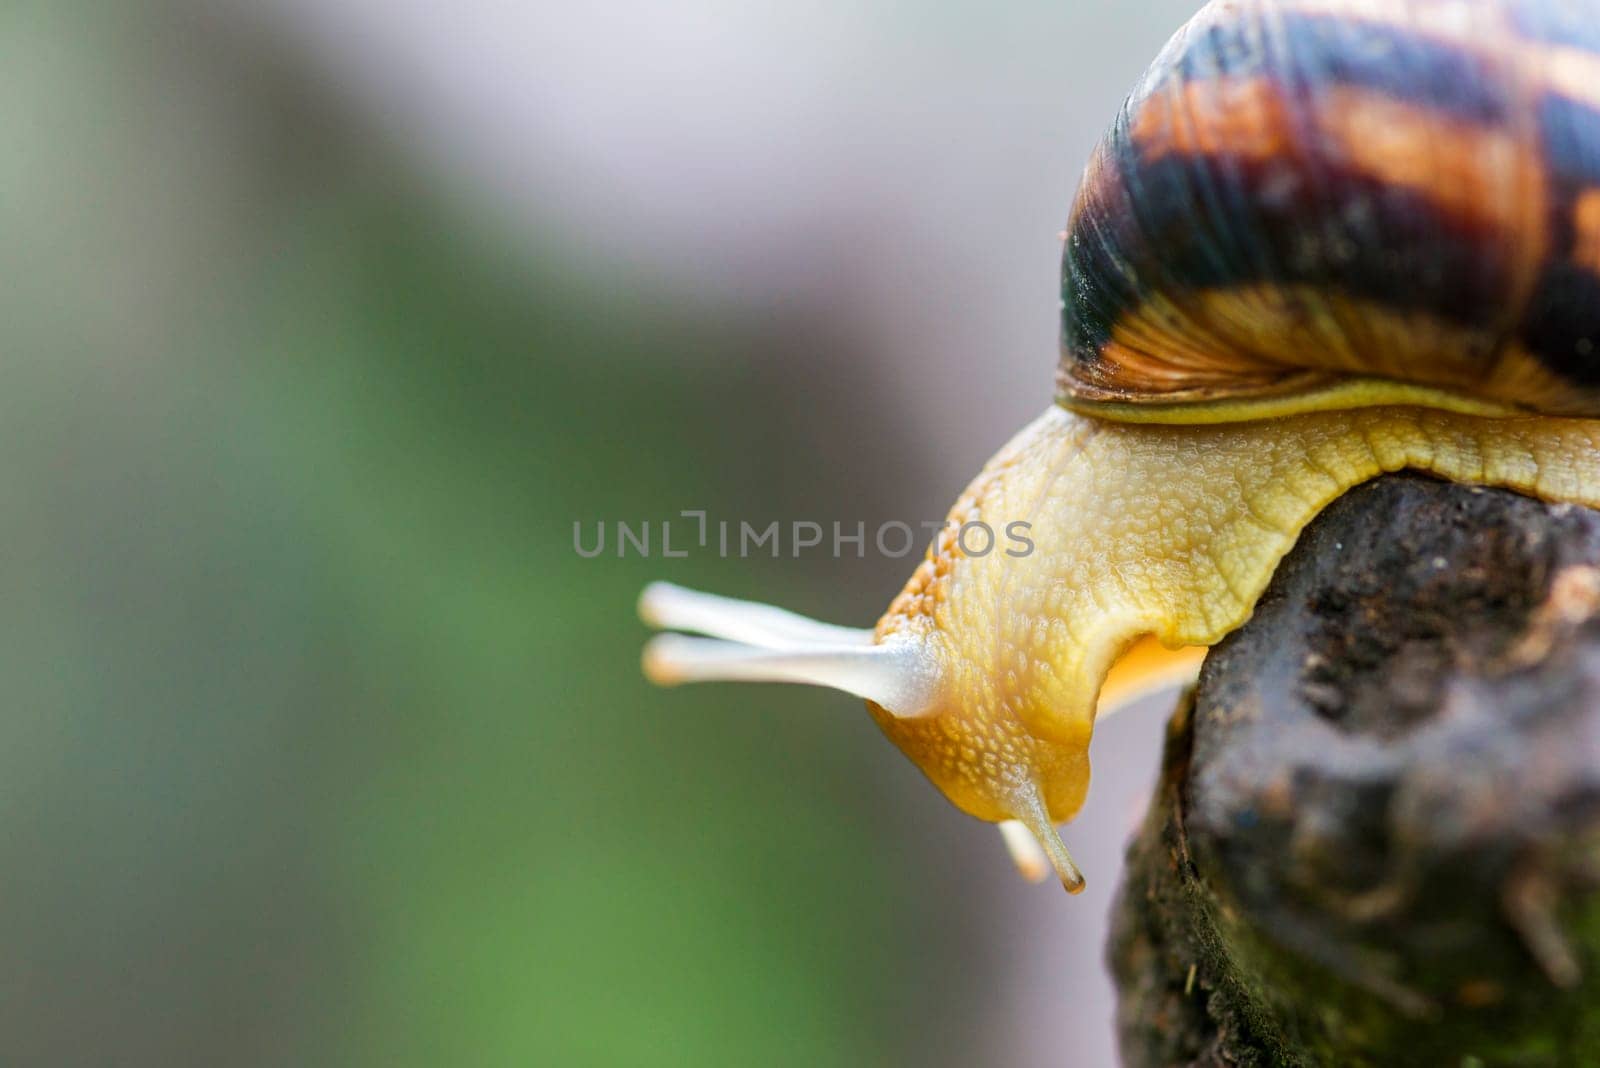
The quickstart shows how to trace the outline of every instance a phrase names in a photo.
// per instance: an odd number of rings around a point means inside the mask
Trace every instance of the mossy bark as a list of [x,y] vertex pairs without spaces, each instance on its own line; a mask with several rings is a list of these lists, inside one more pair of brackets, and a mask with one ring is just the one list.
[[1120,890],[1109,954],[1121,993],[1119,1024],[1124,1059],[1130,1065],[1600,1065],[1600,513],[1402,474],[1352,490],[1313,524],[1280,568],[1251,621],[1216,648],[1171,725],[1161,780]]

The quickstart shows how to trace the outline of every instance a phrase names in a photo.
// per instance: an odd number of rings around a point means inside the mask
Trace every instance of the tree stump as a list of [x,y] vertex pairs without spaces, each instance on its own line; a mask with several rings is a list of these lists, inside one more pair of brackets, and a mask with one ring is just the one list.
[[1600,513],[1400,474],[1347,493],[1310,526],[1280,568],[1251,621],[1217,647],[1172,722],[1160,781],[1119,892],[1108,954],[1120,989],[1119,1032],[1127,1065],[1577,1065],[1600,1058]]

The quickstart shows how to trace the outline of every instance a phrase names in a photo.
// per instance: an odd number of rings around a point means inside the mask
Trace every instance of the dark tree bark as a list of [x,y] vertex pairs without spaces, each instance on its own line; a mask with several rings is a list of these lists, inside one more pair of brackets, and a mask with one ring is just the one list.
[[1247,624],[1212,651],[1195,690],[1172,720],[1161,780],[1120,890],[1109,954],[1121,993],[1118,1028],[1129,1066],[1243,1064],[1600,1065],[1600,555],[1600,513],[1402,474],[1352,490],[1306,530]]

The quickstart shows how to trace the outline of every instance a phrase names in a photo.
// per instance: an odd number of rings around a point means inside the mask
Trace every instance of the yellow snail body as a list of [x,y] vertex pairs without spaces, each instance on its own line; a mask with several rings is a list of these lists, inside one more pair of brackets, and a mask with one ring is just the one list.
[[[964,493],[924,561],[873,631],[857,631],[657,584],[640,601],[646,621],[714,637],[659,636],[646,648],[645,671],[659,682],[736,679],[813,682],[862,695],[879,726],[959,809],[1001,825],[1018,866],[1037,876],[1047,858],[1070,892],[1084,883],[1054,827],[1077,814],[1089,785],[1088,750],[1096,715],[1143,689],[1192,675],[1202,650],[1242,624],[1301,529],[1344,490],[1384,472],[1405,469],[1600,508],[1600,0],[1252,0],[1215,0],[1176,35],[1134,91],[1088,166],[1065,236],[1063,349],[1058,402],[1005,446]],[[1031,523],[1032,553],[967,555],[955,531],[973,521],[999,529],[1019,519]]]

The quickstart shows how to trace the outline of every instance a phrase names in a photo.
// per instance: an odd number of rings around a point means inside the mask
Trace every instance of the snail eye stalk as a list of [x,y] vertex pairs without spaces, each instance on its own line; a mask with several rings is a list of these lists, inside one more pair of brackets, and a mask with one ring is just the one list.
[[892,639],[876,644],[872,630],[848,628],[816,621],[772,606],[705,594],[661,582],[647,586],[639,601],[639,617],[651,626],[694,631],[710,638],[670,634],[654,637],[645,647],[642,666],[648,679],[662,685],[709,681],[800,683],[837,689],[870,700],[900,719],[925,718],[940,711],[938,660],[924,642],[914,639]]
[[846,627],[820,622],[771,605],[708,594],[665,582],[653,582],[642,591],[638,604],[639,617],[647,624],[658,629],[681,630],[768,648],[798,644],[825,645],[873,645],[874,633],[871,629]]

